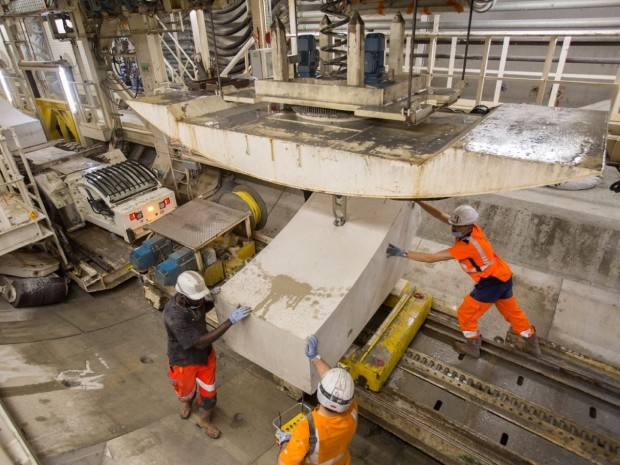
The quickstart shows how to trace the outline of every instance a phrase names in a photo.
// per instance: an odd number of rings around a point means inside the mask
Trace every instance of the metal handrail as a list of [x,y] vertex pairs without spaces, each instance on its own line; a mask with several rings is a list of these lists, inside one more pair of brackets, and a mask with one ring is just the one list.
[[[160,34],[161,41],[172,54],[177,58],[177,62],[182,69],[184,73],[192,80],[196,80],[198,71],[197,67],[194,63],[192,59],[183,49],[178,41],[171,32],[165,32]],[[186,59],[185,65],[164,39],[164,34],[167,34],[181,53]],[[162,28],[166,31],[169,30],[159,17],[157,19]],[[188,62],[191,66],[194,74],[190,74],[188,70],[187,64]]]

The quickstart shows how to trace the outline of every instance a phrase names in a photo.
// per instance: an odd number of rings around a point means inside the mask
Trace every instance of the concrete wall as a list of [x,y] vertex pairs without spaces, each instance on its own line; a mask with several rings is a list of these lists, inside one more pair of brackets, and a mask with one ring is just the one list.
[[[537,203],[531,194],[529,201],[524,195],[525,190],[520,193],[454,198],[436,203],[448,213],[457,205],[468,203],[478,209],[485,233],[490,237],[497,252],[508,262],[556,276],[566,278],[602,289],[617,291],[620,280],[620,222],[613,216],[600,216],[595,213],[595,209],[585,202],[564,200],[564,205],[546,205]],[[451,245],[452,240],[449,229],[430,221],[424,221],[418,233],[420,237]],[[545,192],[540,188],[541,198],[552,196],[553,191]]]

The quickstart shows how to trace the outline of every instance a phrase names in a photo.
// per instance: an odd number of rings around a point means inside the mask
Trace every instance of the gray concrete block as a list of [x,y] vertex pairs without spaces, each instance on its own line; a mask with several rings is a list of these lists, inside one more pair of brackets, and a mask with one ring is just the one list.
[[254,308],[251,317],[225,334],[224,341],[235,351],[305,392],[314,392],[319,378],[304,353],[305,338],[314,333],[319,339],[319,352],[331,366],[342,356],[402,275],[407,265],[405,260],[386,257],[386,248],[389,242],[410,248],[416,229],[416,215],[408,202],[398,202],[381,199],[349,198],[346,223],[341,227],[334,226],[330,195],[314,194],[291,221],[261,253],[225,284],[216,299],[216,307],[219,321],[226,319],[238,303]]

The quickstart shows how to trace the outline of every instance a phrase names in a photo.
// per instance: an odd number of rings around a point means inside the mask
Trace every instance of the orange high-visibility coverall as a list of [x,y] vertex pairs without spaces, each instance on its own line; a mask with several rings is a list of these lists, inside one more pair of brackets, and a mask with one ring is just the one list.
[[490,243],[479,226],[475,224],[470,235],[462,238],[456,238],[453,246],[447,250],[460,264],[463,270],[477,283],[473,291],[465,297],[457,311],[457,316],[460,327],[466,338],[475,338],[480,337],[477,320],[494,304],[502,315],[510,324],[515,332],[523,337],[529,337],[534,333],[534,329],[517,303],[512,291],[512,272],[509,266],[494,251]]
[[302,419],[294,428],[290,440],[280,454],[279,459],[286,465],[312,464],[317,465],[325,464],[334,465],[350,465],[351,459],[348,447],[356,432],[358,411],[357,401],[353,400],[352,404],[346,411],[339,415],[327,417],[318,413],[318,407],[309,414],[313,415],[317,442],[313,454],[308,456],[310,447],[309,440],[310,435],[307,418]]

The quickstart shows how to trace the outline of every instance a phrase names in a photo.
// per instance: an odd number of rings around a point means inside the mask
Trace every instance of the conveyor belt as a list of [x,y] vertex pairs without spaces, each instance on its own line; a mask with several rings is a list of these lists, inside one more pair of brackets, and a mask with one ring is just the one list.
[[620,424],[620,378],[617,370],[548,343],[543,343],[543,358],[536,359],[505,346],[488,341],[483,342],[483,356],[478,360],[457,355],[450,347],[453,338],[460,337],[453,319],[433,313],[396,367],[382,391],[377,394],[358,388],[357,395],[362,413],[370,419],[443,463],[515,464],[520,463],[571,464],[620,464],[620,442],[618,428]]

